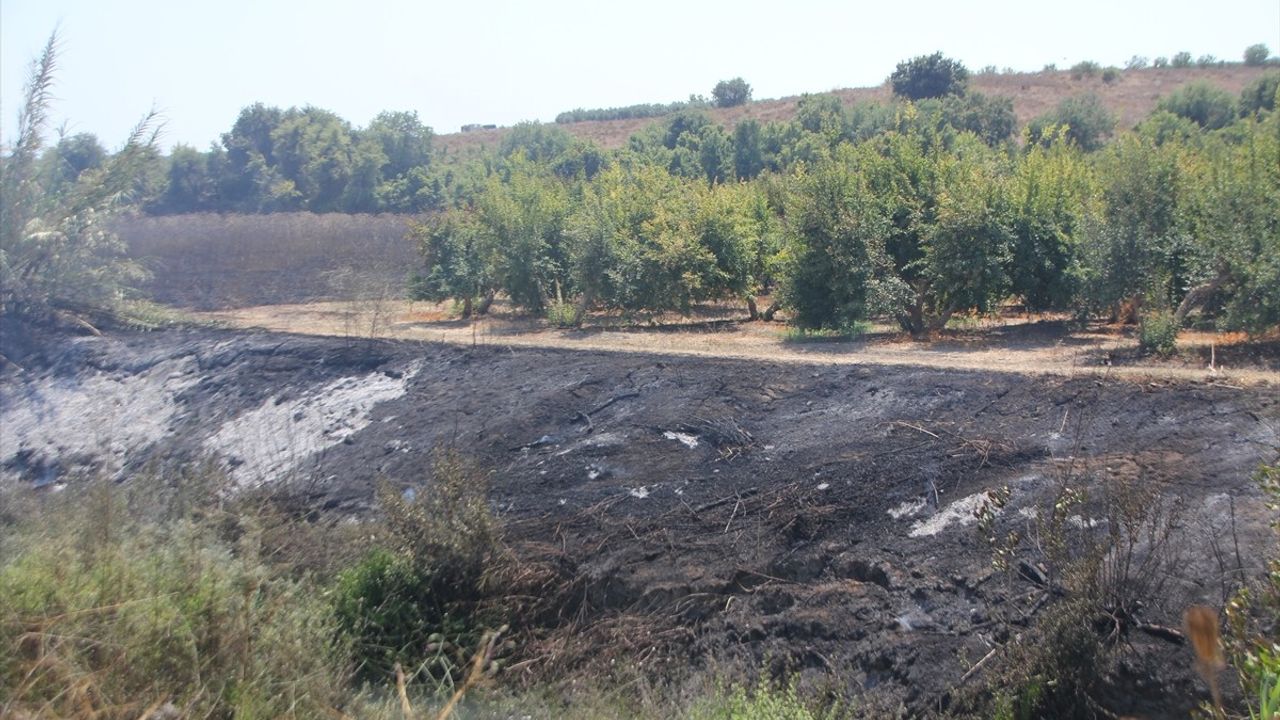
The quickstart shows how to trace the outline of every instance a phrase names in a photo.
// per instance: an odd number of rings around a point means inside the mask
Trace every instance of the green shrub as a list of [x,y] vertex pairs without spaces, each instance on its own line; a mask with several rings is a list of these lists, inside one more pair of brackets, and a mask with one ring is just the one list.
[[17,717],[139,717],[168,701],[189,717],[262,718],[323,716],[339,705],[348,679],[344,647],[337,637],[327,606],[304,579],[295,580],[273,573],[259,561],[252,532],[241,536],[235,546],[220,538],[209,525],[180,519],[163,523],[137,519],[117,490],[105,484],[68,500],[65,505],[35,510],[11,540],[13,552],[0,566],[0,695]]
[[1189,68],[1192,64],[1192,56],[1190,52],[1182,51],[1173,55],[1170,63],[1173,68]]
[[1269,71],[1249,84],[1243,89],[1239,102],[1239,110],[1241,115],[1246,117],[1260,114],[1265,111],[1273,111],[1276,106],[1277,95],[1280,91],[1280,71]]
[[969,72],[959,61],[944,57],[940,51],[931,55],[921,56],[899,63],[889,79],[895,95],[913,100],[963,94],[967,88]]
[[687,715],[691,720],[813,720],[836,715],[836,710],[820,714],[813,711],[798,697],[794,683],[783,687],[777,687],[762,681],[756,687],[749,689],[741,685],[735,685],[729,688],[721,688],[708,697],[694,704]]
[[545,317],[548,323],[554,327],[565,328],[576,327],[580,325],[582,320],[582,314],[577,306],[568,302],[551,302],[545,310]]
[[1144,353],[1165,356],[1171,355],[1175,352],[1178,332],[1179,328],[1172,313],[1167,311],[1156,311],[1144,315],[1139,326],[1139,349]]
[[1072,78],[1078,80],[1088,77],[1092,77],[1096,75],[1101,71],[1101,67],[1097,62],[1086,60],[1077,63],[1070,68]]
[[[1280,555],[1274,554],[1266,560],[1262,576],[1251,579],[1239,589],[1226,607],[1226,630],[1224,641],[1228,657],[1236,670],[1249,707],[1250,719],[1274,718],[1280,710],[1280,640],[1280,568]],[[1264,495],[1266,506],[1276,519],[1280,517],[1280,463],[1261,467],[1255,477]],[[1271,522],[1276,537],[1280,538],[1280,519]]]
[[344,636],[351,639],[359,677],[372,681],[389,679],[396,663],[422,679],[445,683],[464,669],[481,635],[481,619],[476,614],[476,604],[485,594],[496,541],[494,523],[487,504],[487,478],[453,451],[436,454],[429,484],[407,496],[385,484],[378,492],[388,537],[386,547],[372,550],[362,561],[339,575],[332,597],[334,615]]
[[1121,74],[1120,69],[1113,67],[1108,67],[1103,70],[1101,76],[1104,83],[1110,84],[1115,82],[1120,78]]
[[1205,129],[1213,130],[1222,128],[1232,123],[1236,117],[1236,106],[1234,98],[1222,89],[1203,81],[1190,83],[1159,101],[1156,108],[1189,119]]
[[1252,45],[1245,49],[1243,56],[1244,63],[1249,66],[1260,66],[1266,63],[1270,55],[1270,49],[1264,44],[1259,43]]
[[740,76],[729,80],[718,82],[712,91],[713,101],[716,107],[726,108],[745,104],[751,100],[752,92],[751,86]]

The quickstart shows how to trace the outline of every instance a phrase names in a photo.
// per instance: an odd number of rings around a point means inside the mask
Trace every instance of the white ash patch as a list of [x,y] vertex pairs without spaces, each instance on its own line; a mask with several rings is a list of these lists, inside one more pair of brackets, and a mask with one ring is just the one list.
[[51,378],[36,383],[17,385],[0,393],[0,464],[7,464],[23,453],[26,464],[53,464],[78,457],[91,457],[101,460],[105,471],[113,475],[121,470],[127,457],[168,436],[182,407],[175,400],[179,393],[200,381],[194,359],[188,357],[158,363],[141,373],[96,373],[84,376]]
[[915,523],[909,533],[909,537],[922,537],[935,535],[952,525],[967,526],[976,522],[975,512],[979,509],[987,498],[987,492],[979,492],[953,502],[929,517],[920,520]]
[[699,441],[698,436],[686,433],[670,431],[665,431],[663,435],[665,439],[677,441],[690,449],[694,449],[698,447]]
[[373,409],[381,403],[399,398],[406,393],[409,381],[420,371],[420,363],[414,363],[397,378],[380,372],[342,378],[311,389],[299,397],[284,400],[277,396],[270,397],[260,406],[226,422],[204,442],[204,448],[225,458],[231,479],[238,485],[244,486],[282,478],[298,470],[304,462],[318,453],[342,442],[370,424]]
[[887,513],[894,519],[900,519],[917,515],[926,507],[927,503],[926,498],[920,496],[919,498],[904,502],[897,506],[888,510]]

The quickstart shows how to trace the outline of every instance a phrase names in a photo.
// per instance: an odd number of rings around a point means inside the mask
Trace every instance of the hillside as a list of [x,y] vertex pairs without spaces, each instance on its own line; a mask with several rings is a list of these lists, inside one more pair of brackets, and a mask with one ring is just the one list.
[[[1065,98],[1085,92],[1095,92],[1118,119],[1120,128],[1132,126],[1153,109],[1160,98],[1194,80],[1206,80],[1237,95],[1246,85],[1270,68],[1232,64],[1208,68],[1153,68],[1123,71],[1115,82],[1104,83],[1100,74],[1073,80],[1071,71],[974,75],[970,83],[971,89],[984,94],[1011,96],[1019,125],[1049,110]],[[559,125],[571,134],[610,149],[622,146],[633,133],[660,119],[641,118],[609,121],[589,121]],[[797,95],[778,99],[763,100],[732,108],[713,108],[706,111],[714,120],[730,128],[743,119],[755,119],[761,122],[788,120],[794,115]],[[437,145],[455,152],[478,146],[493,146],[500,142],[507,128],[443,134],[436,137]],[[875,87],[850,88],[833,90],[847,106],[862,101],[887,100],[891,94],[886,83]]]

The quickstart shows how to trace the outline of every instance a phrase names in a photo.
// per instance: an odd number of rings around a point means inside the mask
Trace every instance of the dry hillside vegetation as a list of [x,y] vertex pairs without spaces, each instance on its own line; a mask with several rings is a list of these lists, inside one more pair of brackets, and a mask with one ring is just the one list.
[[[1096,93],[1105,106],[1116,115],[1119,127],[1131,127],[1153,110],[1160,98],[1195,80],[1205,80],[1237,96],[1246,85],[1267,71],[1268,67],[1228,66],[1207,68],[1152,68],[1122,71],[1118,79],[1109,83],[1102,80],[1101,73],[1076,79],[1066,70],[1048,72],[974,75],[970,81],[971,90],[990,95],[1004,95],[1012,98],[1019,126],[1050,110],[1065,98],[1087,92]],[[609,149],[622,147],[637,130],[662,120],[658,117],[609,121],[589,121],[559,125],[573,135]],[[761,122],[790,120],[794,117],[797,96],[769,100],[762,100],[731,108],[709,108],[704,110],[713,120],[732,129],[740,120],[755,119]],[[508,130],[498,129],[437,135],[437,146],[459,153],[478,147],[496,147]],[[859,102],[888,100],[893,96],[887,83],[876,87],[836,89],[832,91],[846,106]]]

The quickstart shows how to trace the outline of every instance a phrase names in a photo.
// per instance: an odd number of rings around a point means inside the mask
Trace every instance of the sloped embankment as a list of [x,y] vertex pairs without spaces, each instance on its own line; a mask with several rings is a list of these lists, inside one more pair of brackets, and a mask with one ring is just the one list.
[[[19,370],[7,367],[0,388],[0,458],[5,480],[74,489],[77,472],[126,475],[137,468],[213,456],[237,485],[300,482],[330,511],[358,514],[369,506],[377,479],[420,484],[434,447],[451,444],[494,470],[492,502],[514,550],[532,562],[554,565],[568,583],[557,610],[526,650],[540,672],[607,671],[611,659],[655,672],[692,656],[770,660],[784,670],[831,673],[890,704],[917,709],[936,706],[991,644],[994,618],[1036,611],[1037,578],[995,573],[973,517],[990,490],[1008,488],[997,525],[1029,532],[1063,476],[1095,492],[1068,521],[1080,529],[1104,527],[1102,479],[1137,483],[1185,510],[1180,525],[1189,549],[1162,600],[1146,609],[1145,622],[1173,626],[1188,601],[1220,601],[1208,539],[1225,540],[1231,523],[1245,564],[1256,563],[1267,517],[1248,478],[1259,462],[1275,457],[1280,406],[1272,389],[1063,378],[903,367],[810,365],[543,349],[481,348],[206,330],[72,339]],[[1112,709],[1190,706],[1196,692],[1182,646],[1137,635],[1132,677],[1147,678],[1118,694]]]

